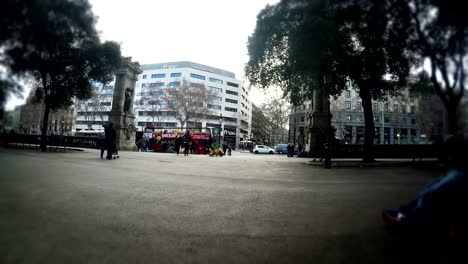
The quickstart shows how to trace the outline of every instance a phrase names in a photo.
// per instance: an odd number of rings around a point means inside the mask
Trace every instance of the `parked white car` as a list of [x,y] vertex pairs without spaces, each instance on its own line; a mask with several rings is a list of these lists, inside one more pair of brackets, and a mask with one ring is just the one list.
[[272,154],[276,151],[274,149],[269,147],[265,145],[256,145],[253,150],[253,153],[257,154],[261,153]]

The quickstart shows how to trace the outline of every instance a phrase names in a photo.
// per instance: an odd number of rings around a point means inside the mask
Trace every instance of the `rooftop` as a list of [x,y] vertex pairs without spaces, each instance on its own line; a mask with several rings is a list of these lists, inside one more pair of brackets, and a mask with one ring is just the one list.
[[235,79],[235,74],[232,72],[213,67],[189,61],[181,61],[177,62],[170,62],[150,64],[144,64],[139,67],[144,71],[149,70],[171,69],[182,68],[191,68],[203,71],[220,75],[231,78]]

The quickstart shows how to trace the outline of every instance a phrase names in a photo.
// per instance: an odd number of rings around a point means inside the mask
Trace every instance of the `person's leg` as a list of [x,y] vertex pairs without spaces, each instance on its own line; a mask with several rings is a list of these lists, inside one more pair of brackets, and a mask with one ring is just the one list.
[[[396,220],[411,223],[423,221],[435,210],[436,205],[440,205],[443,207],[451,206],[455,203],[457,203],[456,198],[463,192],[466,187],[466,181],[467,181],[463,172],[459,170],[451,170],[444,176],[435,179],[425,186],[422,191],[418,194],[417,198],[403,205],[396,211],[388,210],[384,210],[383,215],[386,214],[390,218],[395,217],[391,221]],[[385,221],[389,220],[384,218]]]
[[109,143],[107,146],[107,154],[106,158],[109,159],[113,158],[112,157],[112,144]]
[[106,148],[102,147],[100,149],[100,158],[103,159],[103,157],[105,149]]

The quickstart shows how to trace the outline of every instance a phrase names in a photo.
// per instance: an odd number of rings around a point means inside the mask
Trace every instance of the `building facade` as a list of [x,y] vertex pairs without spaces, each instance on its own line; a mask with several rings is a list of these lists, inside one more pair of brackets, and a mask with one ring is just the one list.
[[[144,72],[138,76],[135,88],[135,107],[136,121],[135,125],[139,131],[150,125],[166,127],[182,127],[181,122],[177,120],[174,114],[166,108],[164,100],[155,100],[152,104],[152,109],[145,108],[143,104],[139,103],[151,94],[157,93],[158,98],[163,98],[168,88],[180,87],[182,81],[186,81],[191,87],[204,86],[216,95],[216,99],[212,103],[198,102],[206,105],[210,110],[199,123],[188,122],[187,126],[220,128],[222,132],[223,142],[237,147],[241,141],[248,140],[251,132],[252,104],[249,97],[250,87],[243,85],[241,81],[237,80],[234,73],[217,68],[188,61],[172,62],[141,65],[140,67]],[[76,130],[85,129],[101,130],[103,125],[108,121],[108,113],[111,109],[114,81],[103,87],[96,82],[95,89],[101,99],[89,105],[90,101],[82,102],[77,107]]]
[[[372,101],[374,118],[375,132],[374,144],[407,144],[430,143],[434,136],[439,134],[442,128],[442,107],[439,103],[435,108],[437,98],[430,96],[412,96],[408,91],[404,91],[401,95],[395,96],[386,96],[383,101]],[[336,130],[335,136],[343,144],[364,144],[364,130],[365,126],[363,109],[361,100],[358,93],[352,89],[346,89],[337,97],[330,100],[330,110],[332,117],[332,125]],[[312,113],[312,103],[309,101],[302,105],[293,107],[291,112],[289,124],[289,141],[298,145],[304,145],[307,135],[305,128],[309,127],[308,118]]]
[[271,124],[261,109],[254,104],[252,104],[252,125],[251,140],[258,143],[258,144],[271,145],[272,138],[272,128]]
[[[26,101],[26,104],[20,106],[20,117],[19,121],[18,130],[20,133],[29,134],[41,134],[43,120],[45,107],[44,103],[38,103],[34,102],[30,96]],[[69,107],[71,108],[60,110],[51,110],[49,114],[48,123],[48,134],[67,134],[71,133],[74,121],[74,107]]]
[[293,143],[296,145],[300,145],[305,146],[306,141],[307,133],[308,121],[308,117],[312,112],[312,102],[307,100],[304,104],[297,106],[291,106],[291,113],[289,117],[289,125],[288,138],[288,142]]

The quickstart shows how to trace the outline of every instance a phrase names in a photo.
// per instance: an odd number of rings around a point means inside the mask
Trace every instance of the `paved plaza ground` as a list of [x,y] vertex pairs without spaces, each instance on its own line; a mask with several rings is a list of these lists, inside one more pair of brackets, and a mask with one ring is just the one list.
[[413,251],[402,246],[402,238],[394,234],[385,227],[380,218],[382,208],[394,207],[414,196],[439,171],[409,168],[338,168],[327,170],[311,165],[308,159],[288,158],[283,155],[258,155],[235,152],[229,157],[188,156],[158,153],[120,152],[120,160],[100,160],[97,150],[69,153],[42,153],[32,150],[0,149],[0,263],[402,263]]

